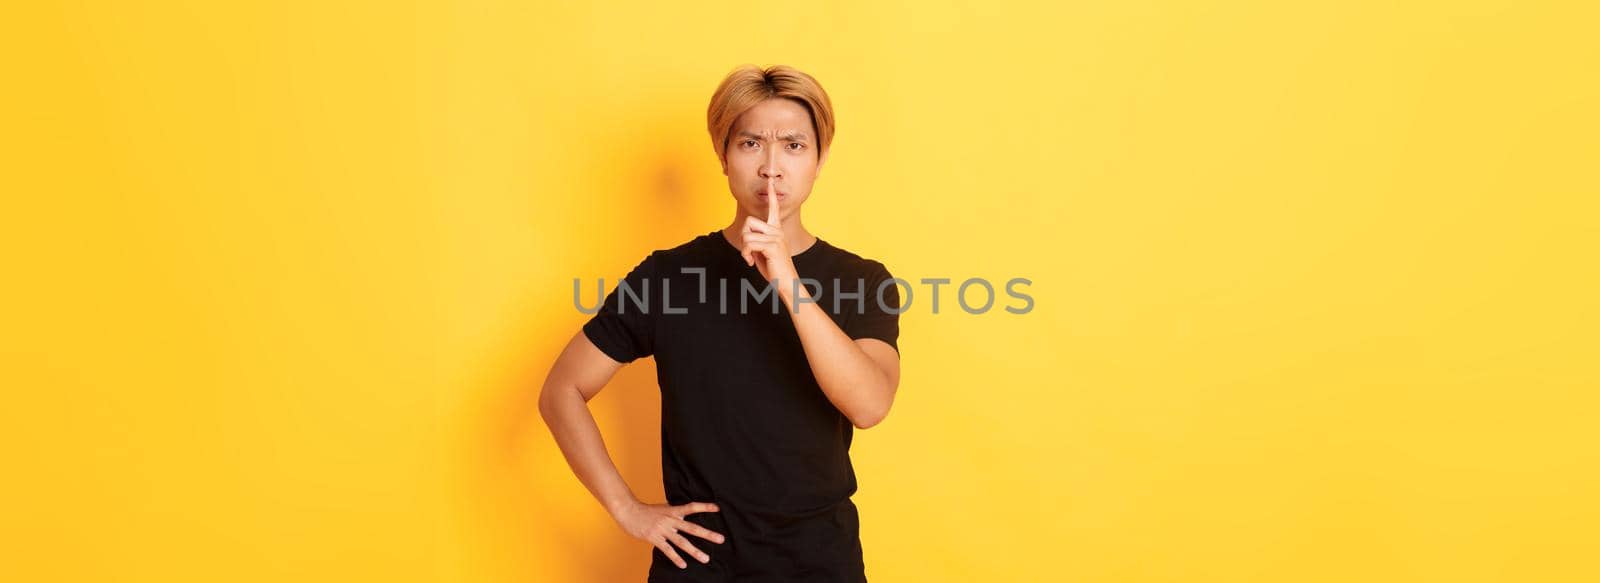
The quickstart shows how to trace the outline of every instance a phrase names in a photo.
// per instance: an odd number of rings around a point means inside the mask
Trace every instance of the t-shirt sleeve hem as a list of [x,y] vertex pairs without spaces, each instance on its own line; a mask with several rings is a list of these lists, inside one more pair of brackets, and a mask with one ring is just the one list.
[[867,284],[861,291],[870,310],[862,314],[850,313],[845,328],[846,335],[853,340],[871,338],[883,341],[899,352],[898,341],[899,332],[898,313],[900,302],[897,288],[889,292],[888,296],[894,298],[889,307],[877,302],[880,300],[877,291],[893,277],[881,263],[874,261],[863,279]]
[[882,341],[895,349],[898,355],[899,350],[896,338],[892,335],[880,333],[868,333],[849,334],[849,337],[853,340],[868,339],[868,338]]
[[601,332],[598,327],[603,324],[597,319],[590,319],[582,328],[584,334],[600,351],[616,362],[624,364],[637,360],[638,356],[621,347],[617,346],[608,339],[611,337]]

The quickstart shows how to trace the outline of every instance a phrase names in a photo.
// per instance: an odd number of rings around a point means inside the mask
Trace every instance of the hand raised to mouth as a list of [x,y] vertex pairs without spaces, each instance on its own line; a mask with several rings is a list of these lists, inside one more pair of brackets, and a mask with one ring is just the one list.
[[766,196],[768,207],[767,219],[763,221],[754,217],[747,217],[743,229],[743,246],[740,252],[748,264],[757,268],[764,280],[772,282],[780,296],[792,301],[791,295],[795,293],[794,285],[798,277],[781,226],[781,213],[774,181],[768,178]]

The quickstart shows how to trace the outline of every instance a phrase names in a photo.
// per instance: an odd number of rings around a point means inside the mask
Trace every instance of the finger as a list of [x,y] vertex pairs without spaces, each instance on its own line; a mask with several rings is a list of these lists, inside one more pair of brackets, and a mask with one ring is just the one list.
[[744,234],[754,232],[771,234],[775,233],[780,229],[774,224],[770,224],[755,217],[747,217],[743,230]]
[[680,534],[674,533],[668,536],[672,541],[692,556],[703,563],[709,562],[709,556],[705,553],[697,548]]
[[746,243],[746,251],[752,253],[759,253],[765,256],[770,254],[767,252],[772,250],[776,243],[768,242],[751,241]]
[[778,224],[779,220],[779,214],[777,198],[774,182],[769,178],[768,183],[767,199],[769,210],[768,208],[767,222],[774,225]]
[[725,542],[725,537],[721,534],[691,522],[685,521],[679,528],[680,532],[691,534],[718,544]]
[[667,544],[665,540],[655,542],[655,546],[675,564],[681,569],[687,568],[687,564],[670,545]]
[[678,509],[682,510],[684,515],[705,512],[719,512],[720,508],[715,503],[697,502],[680,505]]
[[764,263],[766,259],[766,255],[762,253],[763,247],[761,244],[746,244],[741,251],[746,260],[747,266],[753,266],[759,263]]

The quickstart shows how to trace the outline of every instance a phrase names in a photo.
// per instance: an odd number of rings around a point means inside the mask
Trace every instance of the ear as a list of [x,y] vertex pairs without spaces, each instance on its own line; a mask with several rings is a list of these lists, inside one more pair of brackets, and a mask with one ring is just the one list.
[[719,156],[719,161],[721,165],[723,175],[726,176],[728,175],[728,163],[726,158],[725,153]]
[[819,174],[828,157],[828,150],[823,150],[820,154],[816,173]]

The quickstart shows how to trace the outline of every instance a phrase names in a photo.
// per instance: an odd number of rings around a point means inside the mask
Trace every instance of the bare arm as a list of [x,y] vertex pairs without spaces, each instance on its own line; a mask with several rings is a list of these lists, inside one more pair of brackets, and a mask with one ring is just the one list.
[[539,410],[567,461],[579,479],[604,507],[613,514],[626,505],[638,502],[615,466],[605,446],[597,424],[587,405],[623,365],[603,354],[580,330],[569,342],[550,369],[540,394]]
[[605,385],[623,365],[604,354],[581,330],[571,340],[552,366],[539,395],[539,410],[568,463],[579,479],[628,534],[651,543],[682,569],[687,565],[673,548],[674,544],[704,563],[709,561],[709,556],[689,542],[680,532],[695,535],[720,544],[724,541],[723,535],[683,519],[687,514],[718,511],[716,504],[697,502],[676,506],[643,503],[636,498],[617,469],[605,446],[597,424],[587,404]]
[[[791,317],[815,378],[831,403],[857,427],[864,429],[877,424],[887,415],[897,389],[900,371],[898,350],[881,340],[867,338],[853,340],[813,301],[808,290],[798,283],[798,276],[780,224],[781,217],[772,178],[768,178],[768,217],[766,221],[747,216],[742,233],[744,242],[741,252],[747,263],[758,268],[764,280],[773,282]],[[806,299],[795,310],[797,297]]]
[[865,429],[877,424],[886,416],[892,404],[899,380],[899,354],[893,347],[881,340],[870,338],[853,340],[815,303],[809,301],[809,293],[804,286],[799,286],[799,295],[807,299],[796,313],[793,289],[780,290],[801,341],[814,375],[829,400],[858,428]]

